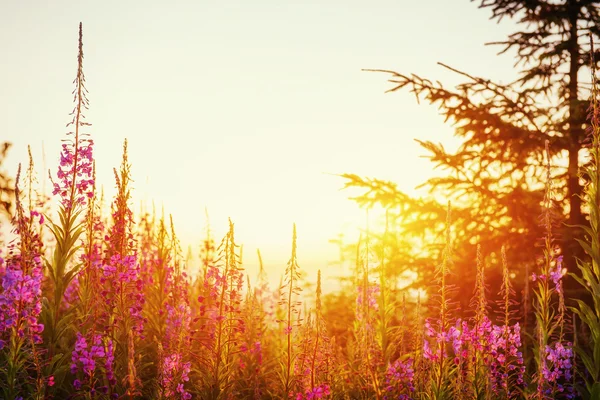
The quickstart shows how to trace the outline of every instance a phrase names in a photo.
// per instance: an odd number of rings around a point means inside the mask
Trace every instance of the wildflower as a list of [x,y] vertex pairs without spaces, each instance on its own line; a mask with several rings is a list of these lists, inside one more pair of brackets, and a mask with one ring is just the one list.
[[85,336],[77,331],[75,345],[72,353],[70,369],[72,374],[76,374],[80,371],[83,372],[83,380],[77,379],[73,383],[75,390],[80,390],[83,384],[89,385],[90,390],[94,390],[97,383],[101,381],[99,376],[100,369],[103,369],[104,375],[112,386],[116,383],[113,366],[114,363],[113,344],[111,339],[103,339],[102,335],[98,334],[94,334],[89,342]]
[[173,354],[168,356],[163,360],[162,369],[162,385],[165,391],[164,393],[167,398],[173,398],[176,396],[181,399],[191,399],[191,394],[184,389],[183,382],[189,381],[189,374],[191,370],[191,362],[182,362],[182,358],[180,354]]
[[85,76],[83,70],[83,55],[82,24],[79,28],[79,47],[77,76],[74,81],[75,85],[74,96],[75,107],[72,113],[72,120],[66,126],[72,126],[73,130],[67,133],[68,138],[63,142],[60,154],[60,161],[57,172],[58,182],[53,182],[53,195],[58,195],[61,199],[61,203],[65,215],[71,216],[76,207],[84,205],[87,199],[93,197],[93,188],[94,184],[93,173],[93,140],[82,130],[92,124],[85,121],[84,113],[88,108],[87,90],[85,86]]
[[429,342],[426,339],[423,343],[423,357],[428,360],[435,362],[439,360],[441,356],[441,350],[439,349],[434,352],[431,349]]
[[321,399],[331,394],[330,386],[327,384],[324,384],[317,386],[313,389],[307,389],[305,392],[296,394],[296,400],[308,400]]
[[407,400],[411,399],[410,394],[414,392],[415,388],[413,384],[414,377],[413,362],[412,357],[405,360],[399,359],[389,365],[385,375],[386,389],[387,393],[384,398],[389,399]]
[[53,183],[53,195],[58,195],[61,199],[61,203],[65,210],[69,210],[77,206],[83,206],[86,202],[93,194],[92,190],[94,183],[92,176],[93,164],[93,140],[84,138],[71,132],[68,135],[75,135],[75,139],[63,144],[60,156],[60,163],[58,168],[57,175],[60,181]]
[[[489,356],[490,379],[494,393],[498,393],[501,390],[510,393],[514,390],[506,386],[507,378],[506,374],[511,374],[512,380],[516,385],[520,386],[524,385],[524,377],[525,367],[522,352],[518,350],[521,346],[520,326],[517,322],[514,326],[499,326],[493,325],[490,333],[488,337],[488,342],[490,346]],[[508,372],[504,367],[508,362]]]
[[538,280],[541,281],[545,281],[547,277],[546,274],[542,274],[538,275],[536,273],[532,273],[532,281],[536,282],[534,281]]
[[[5,332],[15,328],[21,337],[27,332],[31,333],[36,344],[41,342],[40,334],[43,330],[43,324],[39,323],[37,319],[41,311],[41,295],[42,267],[40,257],[17,256],[8,261],[5,273],[2,279],[2,293],[0,293],[0,336]],[[0,345],[3,347],[4,340]]]
[[[144,303],[144,296],[137,288],[141,284],[140,271],[140,266],[135,255],[129,255],[123,256],[119,254],[115,254],[110,259],[108,263],[100,267],[103,273],[99,281],[107,288],[102,294],[107,304],[111,304],[117,296],[126,300],[129,307],[127,307],[127,315],[120,316],[120,318],[131,318],[132,324],[131,331],[142,334],[145,320],[142,314],[142,307]],[[120,285],[114,285],[116,281]]]
[[107,342],[107,346],[105,362],[104,367],[105,367],[106,377],[111,385],[116,385],[116,379],[114,373],[114,347],[113,342],[110,338],[105,342]]
[[6,335],[15,335],[23,339],[26,335],[32,337],[34,343],[41,343],[41,337],[44,327],[38,320],[42,307],[41,303],[42,295],[41,287],[43,278],[41,254],[42,244],[36,228],[42,220],[39,213],[35,211],[25,212],[19,197],[19,187],[16,191],[17,199],[17,209],[14,221],[15,231],[18,236],[17,241],[10,244],[8,258],[2,262],[4,271],[1,278],[0,307],[0,350],[11,341],[2,339]]
[[[377,299],[380,292],[380,287],[376,284],[367,284],[366,291],[359,285],[357,292],[357,306],[361,307],[366,304],[370,310],[376,311],[378,308],[378,303]],[[365,294],[362,293],[365,292]]]
[[555,289],[558,293],[562,292],[562,286],[560,282],[565,273],[565,272],[562,267],[562,264],[563,256],[559,256],[557,259],[554,269],[550,271],[550,278],[553,282],[555,285]]
[[[554,385],[556,390],[561,393],[564,393],[566,398],[571,399],[575,398],[574,390],[572,386],[565,386],[562,382],[569,382],[572,377],[572,370],[573,366],[572,361],[573,357],[572,344],[568,341],[565,346],[562,342],[556,342],[551,346],[546,346],[545,350],[547,363],[542,366],[541,374],[546,381],[552,385]],[[551,394],[551,389],[547,389],[547,394]]]

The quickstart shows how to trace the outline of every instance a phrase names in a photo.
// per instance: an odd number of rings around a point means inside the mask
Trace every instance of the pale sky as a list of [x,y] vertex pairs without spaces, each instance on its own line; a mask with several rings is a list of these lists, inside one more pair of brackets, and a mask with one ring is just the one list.
[[435,63],[439,61],[483,77],[507,82],[515,78],[512,55],[496,56],[498,49],[483,43],[503,39],[514,30],[513,21],[489,22],[490,12],[467,0],[305,1],[208,1],[84,1],[24,2],[0,0],[0,125],[1,139],[14,143],[6,167],[13,175],[19,162],[26,162],[26,144],[31,144],[40,171],[43,141],[48,165],[54,174],[72,103],[72,83],[76,70],[78,22],[84,22],[84,66],[91,105],[88,118],[94,140],[99,182],[114,194],[112,168],[119,165],[123,139],[129,138],[136,212],[141,199],[153,200],[173,215],[181,241],[197,248],[203,236],[205,206],[209,211],[213,228],[219,236],[225,232],[228,216],[235,222],[238,242],[244,244],[244,260],[250,272],[256,268],[256,248],[260,247],[269,274],[276,278],[283,273],[289,255],[292,223],[298,223],[299,265],[311,274],[337,258],[337,249],[327,242],[341,232],[354,237],[365,216],[340,188],[345,181],[329,174],[351,173],[392,180],[409,193],[434,172],[414,138],[454,145],[452,129],[432,106],[417,103],[408,91],[385,95],[387,75],[360,71],[364,68],[391,69],[453,84],[462,80]]

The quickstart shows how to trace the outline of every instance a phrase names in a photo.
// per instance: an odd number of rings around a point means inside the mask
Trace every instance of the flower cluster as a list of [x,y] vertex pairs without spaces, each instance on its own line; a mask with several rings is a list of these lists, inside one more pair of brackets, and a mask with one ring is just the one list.
[[377,338],[377,327],[379,322],[378,303],[380,292],[380,288],[378,284],[369,282],[367,277],[365,277],[362,284],[357,285],[357,295],[355,303],[355,324],[356,358],[369,360],[369,363],[361,363],[358,369],[359,376],[368,381],[373,374],[372,369],[381,367],[384,363],[383,352],[380,344]]
[[442,354],[442,343],[448,343],[452,349],[455,364],[462,367],[466,367],[472,362],[477,362],[477,354],[489,371],[489,378],[493,392],[497,394],[501,391],[510,394],[517,391],[517,387],[524,385],[524,378],[525,368],[522,353],[519,349],[521,345],[521,332],[519,323],[511,326],[495,325],[485,316],[476,326],[470,327],[466,320],[459,320],[446,331],[439,332],[433,328],[431,323],[428,319],[425,324],[425,335],[431,337],[436,345],[434,352],[431,348],[428,340],[423,343],[423,357],[435,363],[448,354]]
[[164,389],[164,393],[167,398],[172,399],[179,398],[177,399],[188,400],[192,398],[191,394],[185,390],[183,383],[189,381],[189,375],[191,368],[191,362],[182,362],[182,357],[178,352],[164,358],[161,368],[162,374],[161,384]]
[[[256,341],[253,346],[249,346],[245,343],[240,346],[240,352],[250,359],[256,361],[256,371],[253,372],[258,372],[258,368],[262,365],[263,359],[263,351],[261,341]],[[246,364],[245,360],[241,357],[239,364],[240,369],[246,369]]]
[[302,393],[298,393],[295,398],[297,400],[308,400],[321,399],[331,394],[330,386],[327,384],[323,384],[316,386],[312,389],[308,389]]
[[200,312],[202,316],[207,316],[215,325],[223,322],[228,318],[234,320],[231,324],[236,326],[236,330],[243,331],[243,321],[235,316],[241,312],[242,292],[244,277],[242,270],[233,265],[223,269],[223,266],[209,265],[207,269],[206,279],[204,281],[204,292],[197,298],[200,304]]
[[[378,311],[378,298],[380,291],[379,285],[375,284],[368,284],[365,290],[361,284],[357,289],[357,295],[356,302],[357,310],[360,310],[367,306],[369,310],[374,311]],[[360,319],[365,317],[360,312],[356,317]]]
[[220,319],[218,315],[218,305],[221,289],[227,287],[227,279],[218,267],[212,264],[207,267],[205,278],[203,282],[203,292],[199,295],[197,299],[200,304],[199,309],[201,318],[207,316],[209,320],[214,321]]
[[126,300],[128,316],[133,320],[132,331],[142,334],[143,330],[145,319],[142,313],[144,301],[143,289],[143,283],[140,277],[140,268],[135,255],[130,255],[122,257],[120,254],[115,254],[110,258],[110,262],[101,266],[102,274],[100,281],[105,288],[101,294],[105,299],[109,305],[114,303],[118,297]]
[[562,293],[562,288],[561,281],[566,271],[562,266],[563,256],[559,256],[555,264],[555,268],[554,269],[550,271],[550,278],[554,284],[555,285],[555,289],[558,293]]
[[[571,399],[575,398],[573,387],[564,385],[562,382],[569,382],[572,377],[572,373],[573,363],[572,365],[573,355],[572,344],[568,342],[564,345],[560,342],[556,342],[551,346],[546,346],[545,350],[547,362],[542,367],[541,373],[546,382],[550,384],[556,392],[564,394],[565,398]],[[551,394],[552,390],[548,387],[547,394]]]
[[57,173],[58,182],[54,182],[53,195],[60,195],[62,205],[67,211],[77,205],[83,205],[87,200],[93,196],[94,179],[93,178],[93,140],[78,137],[72,142],[63,144],[60,156],[60,162]]
[[[41,289],[42,273],[41,258],[38,256],[33,258],[33,265],[28,274],[23,268],[23,265],[17,260],[12,260],[7,265],[2,281],[2,293],[0,293],[0,334],[13,328],[17,328],[17,335],[23,337],[28,333],[32,335],[35,343],[41,343],[41,334],[44,328],[43,324],[38,322],[38,317],[41,311]],[[0,349],[4,347],[5,342],[0,339]]]
[[520,326],[517,322],[514,326],[500,326],[494,325],[488,337],[488,342],[490,346],[489,369],[490,367],[490,379],[492,386],[492,390],[496,393],[500,390],[509,394],[517,388],[511,389],[510,384],[520,386],[524,385],[524,379],[525,367],[522,353],[519,349],[521,346],[521,333]]
[[74,350],[72,354],[71,373],[75,374],[79,370],[80,366],[84,373],[89,376],[93,374],[96,368],[96,359],[103,358],[106,356],[102,342],[101,335],[94,335],[91,346],[88,351],[88,344],[85,337],[78,332]]
[[548,272],[549,277],[544,274],[537,275],[536,273],[532,273],[532,281],[543,281],[549,278],[553,282],[555,286],[555,290],[560,293],[562,291],[562,287],[560,283],[566,271],[564,269],[562,264],[563,256],[558,256],[553,269],[550,269],[549,274]]
[[438,330],[433,327],[430,319],[425,320],[425,333],[427,337],[433,338],[433,342],[436,344],[435,351],[431,349],[429,341],[425,340],[423,344],[423,357],[427,360],[435,362],[439,361],[441,357],[445,357],[447,355],[442,353],[442,348],[441,344],[446,343],[451,343],[456,355],[460,354],[460,349],[465,339],[468,338],[468,331],[464,331],[466,336],[461,336],[460,321],[457,321],[457,326],[452,326],[446,330],[444,329]]
[[413,382],[414,378],[413,359],[409,358],[405,360],[398,359],[389,365],[386,371],[385,376],[386,392],[385,399],[390,399],[407,400],[411,399],[410,394],[414,392],[415,388]]
[[21,338],[30,335],[35,343],[42,343],[41,334],[45,326],[37,321],[42,308],[41,301],[42,295],[41,286],[43,278],[41,252],[41,242],[38,235],[32,231],[32,224],[35,219],[42,225],[45,218],[36,211],[31,211],[28,217],[20,212],[17,223],[16,233],[20,235],[21,243],[12,243],[9,247],[9,257],[5,264],[1,278],[2,290],[0,294],[0,350],[7,344],[3,339],[6,333],[14,329],[17,336]]
[[165,339],[168,341],[173,339],[174,336],[181,334],[182,330],[184,332],[189,328],[191,320],[191,310],[189,306],[185,302],[181,302],[181,303],[175,306],[168,304],[166,305],[167,313],[167,318]]
[[[0,248],[0,277],[3,276],[4,276],[6,269],[6,264],[5,260],[2,256],[3,252],[1,246]],[[1,240],[2,239],[1,232],[0,234],[0,244],[3,244]]]
[[188,286],[185,273],[173,276],[173,268],[168,268],[167,271],[169,277],[168,281],[172,292],[168,302],[165,306],[167,310],[166,323],[166,330],[163,339],[163,347],[168,355],[163,358],[161,368],[162,385],[167,398],[191,399],[191,395],[184,389],[184,383],[190,380],[188,376],[192,363],[184,361],[184,357],[188,354],[186,345],[190,342],[189,333],[191,322],[191,309],[187,302],[187,288]]
[[[71,356],[71,362],[70,369],[72,374],[76,375],[79,371],[83,372],[83,380],[75,379],[73,385],[77,390],[81,390],[84,385],[88,387],[91,392],[99,391],[101,393],[105,394],[109,393],[110,387],[116,385],[117,381],[114,372],[114,346],[112,340],[108,339],[103,340],[102,335],[98,334],[93,334],[89,344],[85,336],[78,332],[77,335],[74,349]],[[105,377],[109,385],[104,385],[100,384]],[[114,393],[113,397],[118,397]],[[100,374],[103,370],[104,375]]]

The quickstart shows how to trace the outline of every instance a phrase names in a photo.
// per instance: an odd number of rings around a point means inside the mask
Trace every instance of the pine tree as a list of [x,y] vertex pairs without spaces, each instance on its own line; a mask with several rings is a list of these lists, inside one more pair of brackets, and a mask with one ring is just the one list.
[[[406,89],[440,109],[446,120],[455,124],[455,135],[464,141],[455,153],[448,153],[442,145],[429,142],[419,142],[429,152],[432,162],[452,173],[448,177],[431,179],[426,183],[432,191],[454,199],[457,248],[464,253],[456,257],[460,260],[475,259],[475,246],[462,246],[458,243],[481,243],[485,254],[496,252],[505,244],[511,255],[510,264],[515,266],[534,265],[536,256],[530,245],[544,235],[539,219],[544,190],[543,154],[546,139],[550,144],[553,188],[556,198],[553,217],[566,265],[571,270],[575,269],[574,256],[582,256],[574,238],[581,238],[581,230],[574,227],[585,224],[585,215],[581,205],[582,184],[579,177],[580,158],[586,146],[586,111],[589,105],[590,83],[585,81],[589,74],[590,56],[590,40],[597,40],[600,35],[600,6],[596,0],[481,0],[478,7],[492,11],[492,20],[513,19],[519,29],[504,40],[489,44],[500,46],[500,53],[516,53],[516,67],[520,68],[519,78],[510,84],[500,84],[439,64],[464,77],[465,82],[452,89],[413,74],[404,74],[387,70],[374,70],[389,74],[392,85],[388,92]],[[432,231],[432,223],[443,221],[443,207],[432,201],[414,200],[398,193],[394,200],[404,214],[418,215],[408,229],[412,234]],[[389,191],[363,185],[367,181],[346,174],[347,186],[360,186],[367,189],[370,201],[390,201]],[[461,271],[470,271],[466,268],[457,268],[457,279],[473,278],[461,275]]]

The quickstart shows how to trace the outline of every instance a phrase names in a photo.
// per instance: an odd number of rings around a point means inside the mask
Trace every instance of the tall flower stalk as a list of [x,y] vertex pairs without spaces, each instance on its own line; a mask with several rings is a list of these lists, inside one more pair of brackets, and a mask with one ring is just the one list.
[[585,384],[579,388],[580,394],[589,398],[600,398],[600,108],[596,67],[594,47],[592,42],[590,54],[592,75],[592,91],[588,113],[589,127],[589,162],[583,169],[581,174],[587,183],[584,189],[583,201],[584,205],[589,211],[589,226],[581,227],[585,232],[585,239],[578,242],[590,258],[586,260],[578,260],[578,267],[581,275],[571,274],[588,293],[592,301],[591,304],[580,299],[574,299],[578,306],[571,308],[590,333],[587,341],[582,341],[575,347],[584,369],[578,376]]
[[198,298],[200,305],[200,315],[197,319],[200,323],[200,328],[195,337],[195,342],[200,344],[202,351],[195,355],[196,362],[202,366],[203,374],[202,381],[203,397],[215,400],[232,395],[232,373],[235,360],[240,349],[240,343],[245,329],[244,322],[241,316],[243,280],[244,276],[239,262],[238,247],[235,241],[234,224],[229,220],[229,229],[217,250],[219,255],[214,265],[209,263],[206,278],[203,283],[203,292]]
[[[29,200],[27,209],[23,204],[24,198],[19,185],[21,167],[19,166],[15,187],[15,203],[14,232],[17,236],[10,245],[6,264],[0,276],[2,285],[0,292],[0,359],[2,363],[0,370],[1,381],[5,383],[0,387],[5,398],[12,399],[22,392],[27,381],[27,370],[33,367],[38,375],[36,381],[40,381],[41,374],[38,345],[42,342],[41,334],[44,329],[38,318],[42,307],[41,303],[42,265],[41,255],[42,243],[39,234],[39,226],[44,223],[44,217],[33,208],[31,188],[32,179],[29,180]],[[37,393],[43,392],[43,385],[37,385]]]
[[[562,300],[562,285],[561,280],[564,273],[562,266],[562,256],[556,257],[552,228],[553,228],[553,206],[550,156],[548,140],[546,143],[547,164],[546,169],[546,186],[543,205],[544,209],[542,220],[546,233],[544,238],[543,257],[539,274],[533,274],[532,279],[538,283],[535,292],[535,309],[537,342],[535,359],[537,364],[536,385],[535,395],[537,399],[555,398],[563,395],[567,398],[573,398],[571,385],[570,385],[572,369],[572,343],[562,343],[564,320],[564,304]],[[555,293],[559,298],[558,315],[554,302]],[[556,337],[558,333],[558,341],[551,342]]]
[[171,261],[172,265],[168,269],[170,287],[168,291],[168,298],[165,306],[166,310],[166,322],[164,336],[162,340],[160,356],[160,378],[159,382],[161,398],[188,400],[192,398],[191,394],[184,388],[189,379],[189,374],[191,370],[191,364],[187,350],[190,339],[191,310],[188,296],[189,284],[186,272],[182,270],[182,265],[179,255],[179,245],[171,218],[171,235],[172,239],[171,248],[172,254]]
[[296,226],[294,223],[293,230],[291,256],[285,272],[285,281],[280,290],[281,299],[280,302],[285,308],[284,333],[286,336],[286,346],[283,357],[282,364],[282,378],[283,394],[286,398],[291,395],[294,387],[296,378],[294,375],[294,363],[296,358],[294,337],[295,332],[294,328],[300,327],[301,321],[298,297],[301,289],[299,288],[300,270],[297,259],[297,237]]
[[447,280],[449,275],[452,262],[451,217],[451,210],[450,203],[448,203],[445,238],[445,245],[440,266],[438,267],[437,274],[438,283],[437,288],[437,302],[436,302],[438,317],[436,321],[426,321],[426,334],[433,339],[433,350],[429,345],[428,341],[424,341],[424,356],[432,362],[431,371],[431,394],[435,400],[448,399],[451,392],[450,382],[451,366],[447,359],[448,348],[447,344],[452,338],[456,331],[452,326],[452,317],[450,311],[452,286],[448,284]]
[[103,286],[102,294],[104,305],[104,316],[111,337],[118,341],[121,345],[115,357],[117,371],[123,377],[121,383],[127,398],[132,398],[140,394],[141,383],[137,370],[136,345],[143,336],[145,320],[142,312],[145,301],[143,293],[143,282],[132,228],[133,222],[133,215],[129,204],[131,199],[130,184],[130,166],[127,153],[127,143],[125,139],[123,147],[123,156],[120,168],[114,170],[117,192],[112,207],[112,222],[106,238],[106,248],[104,252],[102,263],[102,275],[101,282]]
[[[117,395],[115,388],[117,381],[115,374],[115,343],[107,330],[108,322],[106,314],[102,312],[104,305],[102,301],[103,285],[102,281],[103,271],[102,261],[103,241],[105,234],[105,225],[102,220],[102,211],[97,199],[94,182],[92,189],[94,195],[90,198],[85,219],[85,237],[81,259],[82,268],[72,282],[65,294],[65,298],[76,307],[77,314],[75,346],[71,354],[70,372],[74,377],[73,386],[79,395],[92,399],[112,398]],[[95,166],[92,176],[95,182]]]
[[317,279],[315,309],[308,317],[301,335],[301,350],[298,355],[298,361],[296,365],[296,374],[298,378],[299,389],[295,397],[296,400],[311,399],[320,399],[331,394],[330,373],[332,369],[333,355],[331,351],[330,342],[326,329],[325,322],[322,315],[322,306],[321,297],[322,293],[321,284],[321,272],[319,269]]
[[49,219],[48,227],[52,233],[56,243],[52,257],[45,263],[52,294],[44,305],[45,341],[48,345],[50,359],[54,357],[61,348],[67,347],[67,343],[60,343],[65,337],[73,317],[72,308],[63,309],[63,300],[67,289],[81,267],[81,263],[76,260],[75,256],[81,248],[80,239],[85,230],[82,214],[87,204],[89,198],[93,197],[93,159],[92,154],[93,142],[84,129],[90,125],[85,119],[84,113],[89,107],[83,67],[83,40],[82,25],[80,22],[79,31],[78,52],[74,94],[74,108],[71,114],[73,119],[66,125],[73,130],[67,132],[67,137],[63,142],[58,170],[56,176],[58,181],[53,183],[53,195],[58,196],[60,200],[57,223]]
[[385,214],[385,227],[381,242],[379,274],[380,281],[379,286],[379,340],[381,347],[382,356],[384,365],[388,364],[390,360],[390,344],[389,331],[390,327],[389,318],[391,305],[389,304],[390,290],[387,280],[387,275],[386,252],[389,233],[389,209],[386,207]]
[[501,250],[502,266],[502,283],[500,291],[499,309],[502,320],[502,325],[492,327],[489,343],[491,347],[490,351],[491,355],[489,362],[490,363],[491,389],[495,396],[507,400],[519,398],[521,389],[523,388],[525,367],[522,353],[519,349],[521,345],[521,330],[518,322],[514,324],[516,303],[514,299],[515,293],[510,280],[510,273],[504,245]]
[[473,322],[474,327],[472,340],[473,344],[472,350],[473,354],[473,365],[472,388],[473,394],[475,398],[479,399],[483,397],[489,388],[488,381],[487,358],[488,356],[485,350],[488,345],[485,333],[489,325],[489,321],[487,313],[488,305],[486,296],[485,263],[481,251],[481,247],[478,243],[477,248],[477,255],[476,266],[477,264],[475,294],[471,304],[475,311]]
[[370,266],[371,254],[369,220],[367,209],[367,225],[365,238],[360,240],[357,245],[356,264],[356,286],[357,292],[355,308],[354,337],[356,342],[355,359],[355,368],[364,396],[373,396],[377,399],[381,399],[383,395],[380,373],[380,369],[384,365],[380,343],[377,341],[379,320],[380,288],[377,283],[371,282],[370,277],[371,270]]

